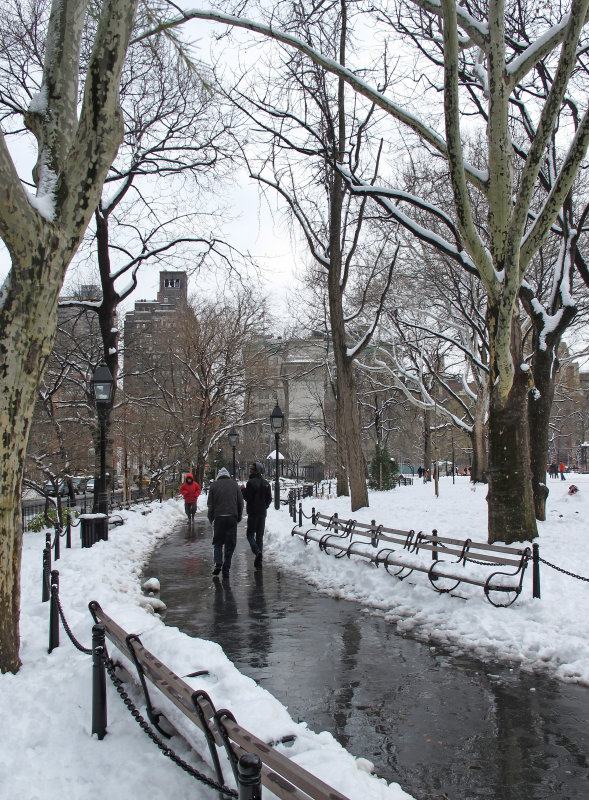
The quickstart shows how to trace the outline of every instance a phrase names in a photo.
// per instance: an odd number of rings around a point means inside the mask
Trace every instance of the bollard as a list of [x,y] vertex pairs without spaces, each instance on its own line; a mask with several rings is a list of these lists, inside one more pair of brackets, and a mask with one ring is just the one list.
[[51,590],[49,623],[49,642],[48,653],[50,654],[55,648],[59,646],[59,614],[58,603],[59,581],[59,573],[56,569],[51,572]]
[[42,583],[42,602],[47,602],[49,599],[49,579],[51,563],[50,549],[46,546],[43,551],[43,560]]
[[298,518],[298,523],[299,527],[302,527],[303,522],[303,518],[302,503],[299,503]]
[[106,733],[107,719],[106,676],[106,671],[102,656],[106,656],[105,633],[105,628],[103,624],[98,623],[92,626],[92,649],[93,669],[92,692],[92,734],[96,733],[99,740],[103,739]]
[[68,514],[66,526],[66,549],[72,548],[71,547],[71,516],[72,515]]
[[436,544],[437,537],[438,533],[436,528],[432,530],[433,546],[434,544],[432,551],[432,559],[433,561],[437,561],[439,557],[438,554],[438,550]]
[[377,547],[378,543],[378,538],[377,531],[376,520],[372,519],[371,522],[371,547]]
[[312,516],[311,514],[312,524],[315,525],[316,523],[316,514],[315,507],[312,507]]
[[238,786],[238,800],[261,800],[262,796],[261,775],[262,764],[260,759],[256,754],[246,753],[239,758],[237,774]]
[[540,586],[540,569],[539,544],[532,544],[533,558],[533,598],[541,599]]
[[59,560],[60,556],[60,526],[56,522],[54,530],[54,561]]

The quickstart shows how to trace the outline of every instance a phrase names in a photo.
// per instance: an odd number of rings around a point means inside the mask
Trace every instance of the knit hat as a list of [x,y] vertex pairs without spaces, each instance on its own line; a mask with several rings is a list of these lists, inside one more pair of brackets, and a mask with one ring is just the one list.
[[254,465],[257,471],[260,476],[263,476],[264,472],[264,467],[262,463],[260,462],[255,462],[255,464]]
[[217,479],[224,477],[230,478],[230,475],[228,471],[225,467],[224,467],[219,470],[219,471],[217,475]]

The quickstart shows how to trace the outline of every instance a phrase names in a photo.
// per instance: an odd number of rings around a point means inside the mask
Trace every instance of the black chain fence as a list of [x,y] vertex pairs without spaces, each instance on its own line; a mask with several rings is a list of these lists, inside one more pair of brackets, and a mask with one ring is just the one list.
[[[101,660],[117,692],[125,705],[146,735],[153,741],[164,755],[171,760],[183,770],[202,783],[215,790],[229,797],[238,797],[237,791],[219,783],[194,768],[175,753],[173,749],[166,745],[153,729],[137,708],[123,687],[121,679],[116,675],[116,664],[108,657],[105,648],[96,648]],[[87,655],[93,655],[93,650],[82,645],[73,634],[65,616],[59,595],[59,584],[51,584],[51,590],[52,598],[56,604],[62,624],[69,639],[76,649]]]
[[537,557],[539,561],[557,571],[566,575],[582,581],[589,582],[589,578],[574,573],[557,566],[547,561],[541,557]]
[[76,649],[85,654],[92,655],[92,648],[87,648],[80,644],[73,634],[69,626],[65,617],[59,596],[59,591],[58,586],[54,584],[51,587],[51,592],[57,605],[61,621],[68,637]]
[[231,797],[238,797],[237,791],[218,783],[193,767],[176,754],[169,746],[165,744],[141,714],[123,687],[121,679],[116,674],[116,665],[103,650],[101,656],[104,665],[111,680],[123,702],[141,728],[165,756],[171,760],[183,770],[202,783],[215,790]]

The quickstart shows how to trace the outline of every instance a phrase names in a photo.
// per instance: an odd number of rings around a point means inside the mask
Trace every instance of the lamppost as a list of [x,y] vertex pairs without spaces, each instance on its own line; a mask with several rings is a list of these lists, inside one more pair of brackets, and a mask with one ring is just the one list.
[[235,480],[236,474],[236,460],[235,456],[236,448],[239,442],[239,434],[233,426],[228,433],[228,438],[230,443],[232,447],[232,476]]
[[275,488],[274,495],[274,505],[275,509],[280,509],[280,494],[279,471],[279,439],[280,435],[283,431],[284,425],[284,415],[277,403],[270,416],[271,429],[275,436],[276,458]]
[[106,489],[106,422],[107,414],[112,402],[114,383],[113,376],[105,363],[100,363],[95,370],[91,382],[91,392],[95,403],[100,425],[100,468],[98,492],[95,492],[94,513],[108,514],[108,501]]

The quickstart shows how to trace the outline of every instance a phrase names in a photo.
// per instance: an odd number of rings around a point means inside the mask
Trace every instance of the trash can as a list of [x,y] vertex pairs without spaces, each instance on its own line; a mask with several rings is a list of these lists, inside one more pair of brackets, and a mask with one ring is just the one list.
[[96,514],[84,514],[80,515],[80,525],[81,547],[86,548],[90,547],[99,540],[108,540],[108,516],[104,514],[98,513]]

